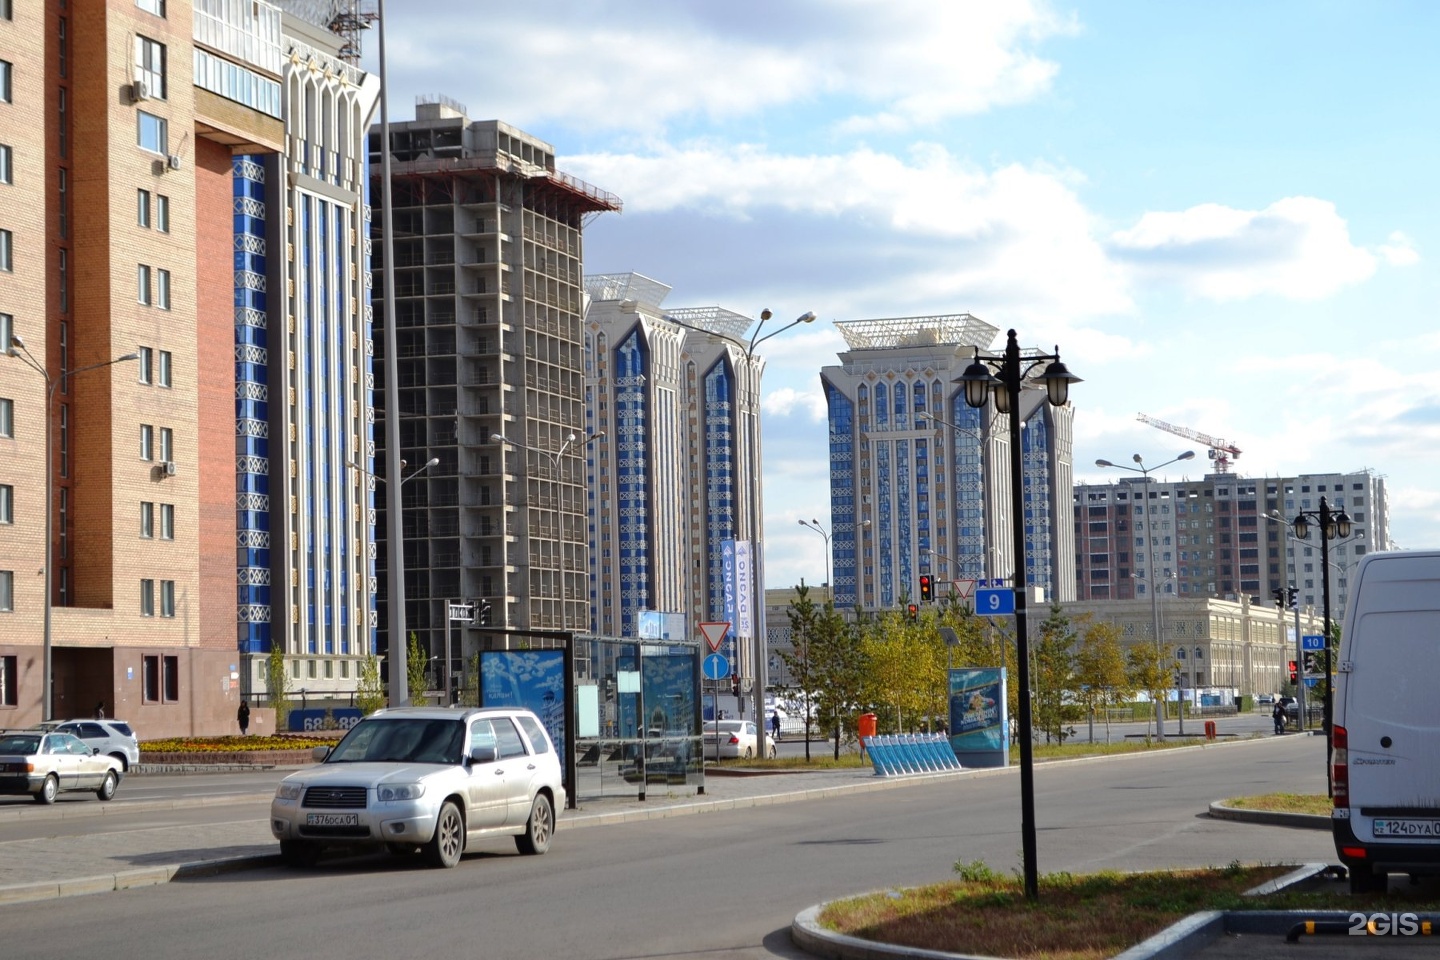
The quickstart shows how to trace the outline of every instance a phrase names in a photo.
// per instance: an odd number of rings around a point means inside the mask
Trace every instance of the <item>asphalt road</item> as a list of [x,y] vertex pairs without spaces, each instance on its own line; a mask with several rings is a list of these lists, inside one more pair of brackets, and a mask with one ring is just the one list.
[[[412,956],[476,956],[494,960],[543,956],[571,960],[799,957],[786,932],[796,912],[816,902],[863,891],[947,879],[956,861],[982,860],[1002,872],[1019,866],[1018,778],[1013,769],[886,791],[561,832],[549,856],[520,858],[507,841],[496,841],[452,871],[428,871],[388,857],[328,862],[313,871],[263,869],[116,893],[0,908],[0,936],[7,958],[104,955],[113,960],[180,958],[208,955],[392,960]],[[1248,861],[1318,861],[1334,859],[1328,833],[1210,820],[1203,811],[1216,798],[1281,790],[1315,792],[1324,789],[1324,740],[1289,737],[1112,760],[1036,765],[1036,806],[1040,871],[1150,868]],[[212,815],[232,818],[240,808],[222,804]]]

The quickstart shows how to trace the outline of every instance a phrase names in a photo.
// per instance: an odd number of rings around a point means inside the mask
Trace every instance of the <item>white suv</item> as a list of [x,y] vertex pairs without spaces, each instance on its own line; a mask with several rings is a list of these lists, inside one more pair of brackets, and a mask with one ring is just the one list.
[[271,805],[271,831],[280,842],[282,857],[293,867],[313,864],[324,848],[383,845],[394,854],[408,855],[421,851],[433,866],[454,867],[470,843],[487,836],[513,835],[520,853],[543,854],[549,847],[565,796],[559,756],[536,715],[521,708],[480,708],[409,707],[380,710],[357,723],[336,746],[315,748],[316,765],[282,779]]

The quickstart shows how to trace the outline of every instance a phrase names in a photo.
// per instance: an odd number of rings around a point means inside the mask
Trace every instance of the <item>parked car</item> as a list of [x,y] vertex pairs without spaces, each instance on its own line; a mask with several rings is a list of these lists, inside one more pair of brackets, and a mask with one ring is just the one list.
[[[708,759],[718,756],[722,759],[751,758],[756,757],[758,737],[756,723],[748,720],[722,720],[714,721],[704,723],[704,756]],[[772,758],[777,754],[776,744],[767,732],[764,736],[765,756]]]
[[29,730],[0,733],[0,795],[30,795],[41,804],[53,804],[59,793],[71,791],[93,791],[102,802],[112,800],[123,776],[120,761],[89,746],[69,733]]
[[128,772],[131,766],[139,763],[140,751],[138,745],[138,738],[129,724],[119,720],[104,720],[85,719],[51,722],[39,726],[48,727],[54,731],[72,734],[89,746],[99,748],[100,752],[116,758],[122,765],[122,772]]
[[565,796],[559,756],[537,716],[529,710],[514,708],[405,707],[377,711],[356,723],[336,746],[315,747],[316,766],[293,773],[282,780],[272,801],[270,823],[285,862],[293,866],[311,866],[325,848],[382,846],[398,856],[421,852],[434,867],[454,867],[471,844],[485,837],[512,835],[521,854],[542,854],[548,851]]

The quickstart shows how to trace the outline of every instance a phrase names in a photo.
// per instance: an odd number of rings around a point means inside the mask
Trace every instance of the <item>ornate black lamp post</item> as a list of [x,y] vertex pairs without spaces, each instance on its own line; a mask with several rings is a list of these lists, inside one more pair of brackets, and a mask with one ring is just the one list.
[[1012,489],[1012,524],[1015,560],[1014,585],[1019,697],[1018,727],[1020,759],[1023,865],[1026,898],[1038,900],[1038,877],[1035,824],[1031,700],[1026,612],[1027,581],[1023,510],[1023,476],[1019,395],[1027,376],[1042,363],[1049,362],[1038,378],[1044,382],[1050,404],[1061,407],[1067,402],[1069,385],[1081,380],[1069,372],[1057,354],[1051,355],[1032,354],[1022,357],[1015,330],[1010,329],[1003,355],[984,355],[979,353],[956,382],[964,384],[966,403],[973,408],[982,408],[993,394],[997,413],[1008,415]]

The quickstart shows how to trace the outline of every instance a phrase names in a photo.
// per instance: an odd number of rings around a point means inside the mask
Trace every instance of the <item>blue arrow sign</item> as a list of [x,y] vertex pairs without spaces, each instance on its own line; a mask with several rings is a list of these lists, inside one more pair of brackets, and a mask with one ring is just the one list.
[[724,655],[713,653],[704,657],[703,666],[703,672],[706,679],[716,681],[724,679],[730,675],[730,668],[728,659]]
[[975,612],[980,615],[988,616],[997,615],[1013,615],[1015,611],[1015,598],[1014,591],[1010,589],[986,589],[975,591]]
[[1323,650],[1325,647],[1323,635],[1302,635],[1302,651],[1316,651]]

